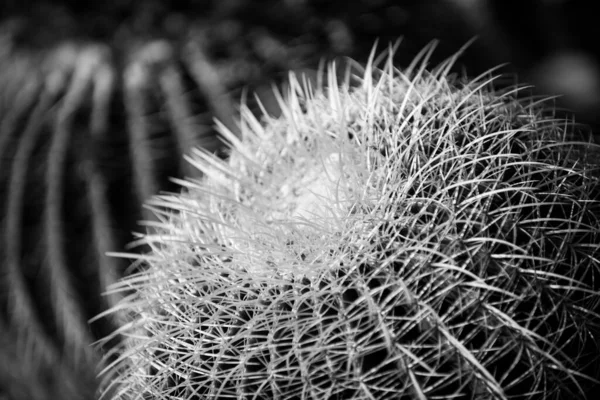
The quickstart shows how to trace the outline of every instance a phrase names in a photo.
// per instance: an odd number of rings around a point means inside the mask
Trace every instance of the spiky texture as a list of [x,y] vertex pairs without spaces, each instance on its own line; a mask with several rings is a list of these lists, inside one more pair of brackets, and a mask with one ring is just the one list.
[[427,73],[426,64],[433,47],[428,47],[404,72],[393,67],[391,54],[381,68],[373,56],[362,74],[339,84],[331,67],[327,85],[318,83],[315,88],[291,75],[289,96],[280,99],[282,117],[257,119],[249,112],[242,112],[241,141],[224,130],[232,145],[227,163],[198,149],[189,160],[204,176],[202,180],[180,182],[186,189],[180,194],[157,197],[151,203],[160,219],[141,240],[153,249],[135,264],[140,270],[112,289],[134,291],[114,311],[127,313],[132,320],[120,332],[127,336],[119,361],[106,372],[111,397],[133,399],[480,399],[581,397],[586,380],[582,375],[597,352],[593,340],[598,331],[600,252],[600,190],[594,145],[573,140],[577,128],[571,122],[554,120],[545,103],[517,97],[518,90],[494,90],[492,77],[464,81],[449,73],[454,58]]
[[[69,18],[51,5],[39,9],[28,4],[36,18],[11,18],[0,11],[0,398],[36,400],[92,398],[95,393],[98,355],[90,345],[120,326],[114,319],[98,319],[89,325],[89,319],[115,305],[115,299],[100,294],[127,269],[126,261],[106,256],[106,252],[124,249],[142,214],[142,203],[152,195],[176,187],[168,179],[172,176],[192,176],[196,173],[181,156],[194,146],[216,151],[222,146],[210,122],[216,116],[226,124],[234,115],[238,86],[256,85],[277,69],[299,68],[310,61],[302,39],[284,47],[285,40],[272,36],[246,21],[225,23],[217,18],[206,19],[217,11],[203,8],[201,21],[194,18],[181,25],[176,39],[162,32],[143,32],[126,23],[119,29],[110,29],[112,40],[79,36],[71,24],[90,27],[80,18]],[[282,63],[265,68],[265,59],[275,60],[258,42],[281,44]],[[322,47],[310,47],[314,58],[332,46],[322,41]],[[234,33],[223,39],[223,28]]]

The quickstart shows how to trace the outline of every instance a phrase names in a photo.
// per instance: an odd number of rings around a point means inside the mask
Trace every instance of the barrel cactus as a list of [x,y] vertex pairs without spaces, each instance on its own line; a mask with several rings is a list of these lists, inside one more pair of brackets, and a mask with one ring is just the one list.
[[181,180],[182,193],[159,195],[149,202],[157,217],[140,240],[150,251],[136,257],[131,274],[111,289],[128,293],[115,310],[129,321],[115,334],[126,337],[104,370],[106,397],[129,399],[487,399],[582,398],[593,380],[600,309],[600,178],[597,146],[583,139],[579,127],[571,121],[556,119],[550,102],[525,96],[520,88],[500,89],[491,75],[469,80],[450,72],[456,57],[432,69],[426,68],[433,46],[429,46],[404,70],[393,66],[393,49],[339,78],[330,64],[325,79],[311,82],[291,74],[288,93],[279,97],[280,117],[241,110],[240,138],[223,128],[230,150],[226,161],[197,148],[187,160],[203,174],[200,180]]

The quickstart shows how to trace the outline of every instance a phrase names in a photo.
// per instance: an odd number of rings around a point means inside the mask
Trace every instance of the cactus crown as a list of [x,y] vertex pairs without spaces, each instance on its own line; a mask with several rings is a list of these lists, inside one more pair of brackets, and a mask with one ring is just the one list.
[[448,399],[564,398],[566,393],[582,393],[593,334],[597,327],[600,225],[599,180],[591,144],[576,140],[574,123],[554,119],[546,103],[516,96],[520,89],[495,90],[493,76],[467,80],[448,73],[456,56],[430,71],[425,68],[434,46],[428,46],[405,71],[394,68],[392,49],[383,60],[372,56],[364,70],[339,83],[331,65],[326,82],[315,86],[291,74],[289,94],[277,97],[283,114],[278,119],[264,115],[261,121],[244,108],[241,113],[241,140],[222,129],[230,144],[230,159],[224,162],[198,148],[188,160],[204,175],[200,181],[179,181],[184,188],[181,194],[156,196],[150,203],[161,220],[140,240],[152,249],[137,260],[140,271],[121,281],[114,291],[134,290],[114,312],[127,312],[131,319],[118,333],[127,337],[116,361],[108,369],[114,398],[201,399]]

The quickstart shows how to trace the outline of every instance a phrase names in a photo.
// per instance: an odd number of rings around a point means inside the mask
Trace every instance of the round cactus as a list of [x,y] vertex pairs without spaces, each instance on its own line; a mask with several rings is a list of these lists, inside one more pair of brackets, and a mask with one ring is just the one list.
[[600,305],[600,185],[596,146],[579,138],[576,124],[553,118],[551,104],[523,96],[521,88],[499,90],[490,76],[468,80],[449,73],[455,57],[431,70],[425,69],[433,46],[429,46],[402,72],[393,66],[393,50],[386,57],[372,57],[361,73],[351,72],[339,85],[332,65],[325,83],[312,84],[291,74],[287,96],[279,96],[280,118],[241,111],[241,139],[222,129],[231,147],[227,162],[198,149],[188,160],[204,174],[201,180],[180,181],[183,193],[156,197],[149,203],[159,217],[140,240],[151,250],[136,261],[135,271],[112,290],[130,292],[115,312],[127,314],[130,322],[116,333],[127,336],[107,369],[107,394],[118,399],[435,399],[582,398],[594,369]]

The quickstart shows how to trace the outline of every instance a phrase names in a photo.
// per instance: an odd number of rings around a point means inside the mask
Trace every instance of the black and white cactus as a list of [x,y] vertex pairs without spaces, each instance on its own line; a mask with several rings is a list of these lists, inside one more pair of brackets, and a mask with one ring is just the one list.
[[406,70],[394,69],[391,50],[386,60],[373,57],[361,73],[339,82],[331,67],[324,83],[313,84],[291,74],[287,96],[279,97],[281,117],[256,116],[242,109],[239,138],[222,128],[231,145],[227,162],[198,149],[187,160],[203,174],[202,179],[181,181],[182,193],[155,197],[150,203],[158,217],[142,240],[152,251],[136,258],[139,270],[111,289],[131,293],[112,311],[128,315],[131,321],[116,333],[127,336],[116,360],[106,369],[106,397],[136,399],[546,399],[582,398],[597,350],[600,301],[600,180],[598,147],[579,138],[574,122],[554,119],[551,104],[523,96],[520,88],[497,90],[490,75],[469,81],[449,73],[454,58],[429,71],[426,64],[434,47],[427,47]]

